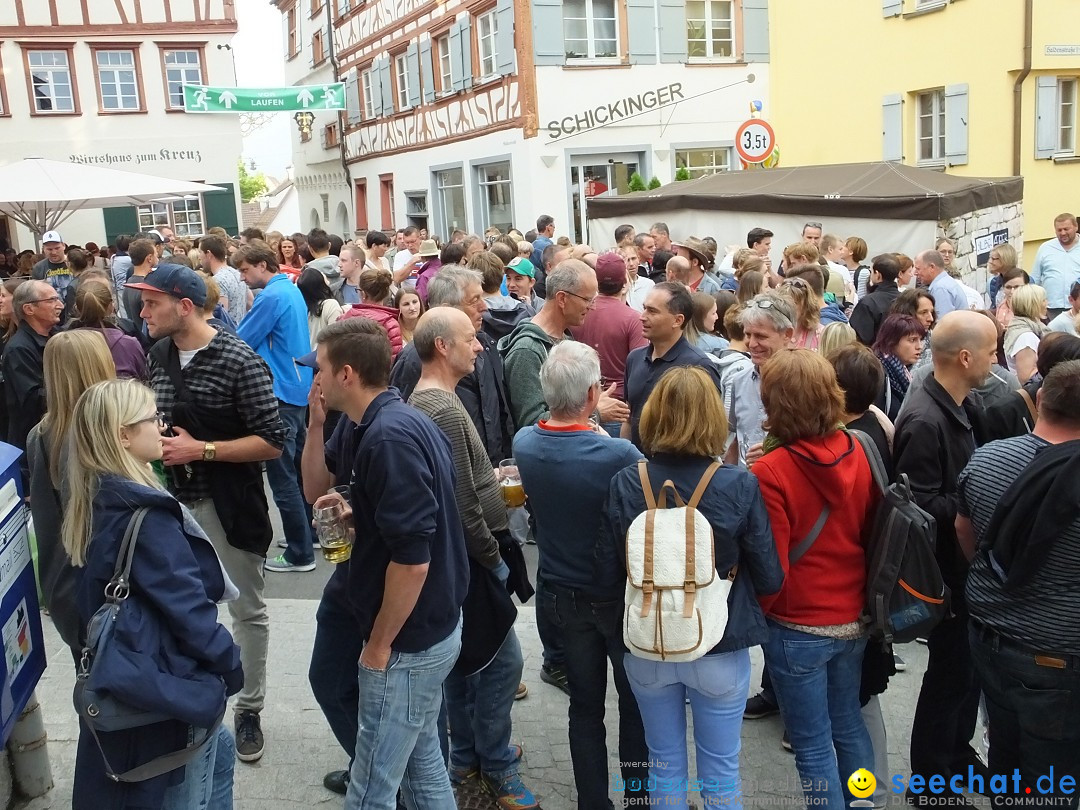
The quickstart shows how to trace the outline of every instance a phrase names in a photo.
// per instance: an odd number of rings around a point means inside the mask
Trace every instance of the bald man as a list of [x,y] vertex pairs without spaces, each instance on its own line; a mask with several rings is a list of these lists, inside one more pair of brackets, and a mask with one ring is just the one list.
[[[969,765],[978,773],[986,773],[970,744],[976,723],[979,693],[967,640],[968,616],[963,590],[967,571],[967,560],[958,543],[955,528],[958,502],[957,479],[976,449],[971,419],[979,410],[969,393],[984,381],[996,357],[997,335],[993,323],[978,311],[955,311],[944,316],[933,331],[932,344],[934,370],[922,388],[910,393],[895,427],[894,458],[896,473],[908,475],[916,503],[935,518],[937,526],[936,554],[945,583],[951,588],[953,613],[929,634],[929,662],[922,684],[911,733],[910,758],[912,772],[928,778],[939,773],[947,782],[953,774],[967,774]],[[907,799],[917,806],[927,797],[912,794]]]
[[691,265],[689,259],[682,256],[675,256],[668,260],[666,267],[666,273],[667,281],[680,283],[689,286],[690,280]]

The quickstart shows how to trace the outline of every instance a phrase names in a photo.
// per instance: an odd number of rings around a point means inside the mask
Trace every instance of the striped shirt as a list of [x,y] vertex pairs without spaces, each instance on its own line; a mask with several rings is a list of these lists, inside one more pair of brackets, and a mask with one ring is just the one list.
[[1080,564],[1080,519],[1076,520],[1054,543],[1045,561],[1026,584],[1005,593],[1000,580],[991,569],[983,538],[995,507],[1012,483],[1030,463],[1039,449],[1048,445],[1042,438],[1029,434],[989,443],[978,449],[958,479],[959,514],[970,519],[974,526],[978,550],[970,568],[966,586],[966,597],[971,617],[1007,638],[1038,651],[1080,655]]
[[456,476],[455,485],[455,497],[464,529],[468,554],[489,569],[495,568],[501,559],[498,544],[493,533],[508,530],[509,523],[500,485],[497,480],[486,449],[468,413],[456,394],[438,389],[415,389],[409,398],[409,404],[429,416],[450,442]]

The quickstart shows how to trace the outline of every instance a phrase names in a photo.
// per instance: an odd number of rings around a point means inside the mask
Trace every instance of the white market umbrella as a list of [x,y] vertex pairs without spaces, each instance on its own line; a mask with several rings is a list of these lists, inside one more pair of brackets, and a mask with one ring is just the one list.
[[77,210],[122,206],[135,206],[191,195],[225,190],[217,186],[169,179],[152,175],[36,158],[28,158],[0,167],[0,212],[25,225],[39,239],[44,232],[55,229]]

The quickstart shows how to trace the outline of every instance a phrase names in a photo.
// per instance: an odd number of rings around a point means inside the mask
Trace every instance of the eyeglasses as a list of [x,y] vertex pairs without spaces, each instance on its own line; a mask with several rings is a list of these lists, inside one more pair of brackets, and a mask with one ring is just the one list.
[[154,414],[154,415],[143,418],[129,424],[128,427],[134,427],[149,422],[157,422],[158,429],[163,429],[166,425],[165,417],[164,413],[159,411]]
[[803,278],[789,278],[784,281],[781,286],[798,287],[802,289],[809,289],[809,284]]
[[53,295],[55,296],[39,299],[33,299],[25,303],[35,304],[42,303],[52,303],[57,302],[62,300],[60,295]]
[[586,302],[588,308],[593,308],[596,300],[598,296],[594,296],[591,298],[587,298],[583,296],[564,290],[565,293],[585,302]]
[[807,222],[803,227],[803,231],[807,228],[811,228],[822,229],[822,223],[818,222]]
[[754,298],[746,305],[750,308],[755,308],[768,309],[776,306],[777,302],[773,300],[769,299]]

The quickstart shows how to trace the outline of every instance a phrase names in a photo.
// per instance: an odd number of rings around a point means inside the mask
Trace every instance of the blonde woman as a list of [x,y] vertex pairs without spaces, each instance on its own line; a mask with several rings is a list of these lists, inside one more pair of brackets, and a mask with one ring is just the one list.
[[1048,330],[1043,321],[1047,314],[1048,307],[1045,290],[1041,286],[1030,284],[1019,286],[1011,296],[1011,306],[1013,313],[1013,318],[1006,329],[1004,337],[1004,350],[1009,370],[1014,372],[1022,385],[1028,382],[1037,372],[1036,364],[1038,347],[1042,337]]
[[[791,348],[818,349],[824,327],[820,320],[821,302],[808,281],[800,277],[788,277],[780,287],[787,293],[795,305],[796,315],[795,331],[791,341]],[[797,272],[800,268],[796,267],[793,272]]]
[[41,587],[50,616],[62,639],[76,652],[81,649],[85,624],[80,624],[75,606],[75,573],[63,549],[61,539],[61,520],[68,503],[62,475],[68,465],[69,447],[68,438],[73,410],[80,395],[91,385],[116,377],[115,365],[104,337],[99,332],[88,330],[72,330],[58,333],[46,342],[43,364],[47,411],[41,422],[32,428],[27,438],[27,454],[30,473],[29,483],[31,506],[38,548]]
[[854,329],[847,323],[841,322],[834,322],[826,325],[821,333],[818,350],[824,357],[828,357],[838,350],[857,341],[857,336]]
[[[234,590],[206,536],[180,503],[162,487],[150,464],[162,455],[160,420],[152,390],[134,380],[110,380],[93,385],[81,395],[72,413],[70,459],[67,469],[68,505],[62,528],[63,545],[78,571],[76,598],[78,618],[83,627],[104,602],[104,589],[112,577],[126,528],[137,509],[148,509],[136,540],[130,574],[131,611],[121,612],[116,633],[137,631],[138,653],[131,659],[133,687],[145,695],[157,694],[153,709],[177,717],[214,712],[216,702],[224,712],[226,696],[239,690],[244,680],[238,650],[227,630],[219,623],[216,602]],[[176,772],[134,783],[118,783],[106,776],[105,759],[117,774],[187,745],[193,722],[176,719],[121,731],[97,733],[97,741],[81,719],[74,779],[73,810],[231,806],[233,748],[230,734],[222,725],[184,769],[182,781],[174,785]],[[124,616],[133,613],[140,618],[124,627]],[[193,696],[193,682],[203,693]]]

